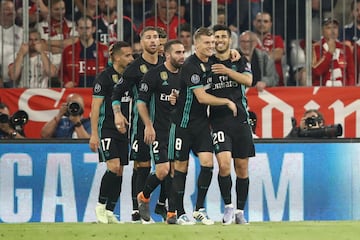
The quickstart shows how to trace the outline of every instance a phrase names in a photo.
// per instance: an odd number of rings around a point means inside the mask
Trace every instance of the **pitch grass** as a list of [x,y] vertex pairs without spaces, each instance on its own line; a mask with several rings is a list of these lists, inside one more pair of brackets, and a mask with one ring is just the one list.
[[167,225],[162,223],[158,223],[149,225],[133,224],[129,223],[117,225],[108,225],[89,223],[36,223],[10,224],[0,223],[0,240],[75,240],[141,240],[185,240],[189,239],[194,240],[238,240],[242,239],[251,240],[329,240],[356,240],[360,239],[360,221],[322,221],[318,222],[310,221],[302,222],[257,222],[246,225],[235,225],[223,226],[219,223],[212,226],[206,226],[198,224],[193,226]]

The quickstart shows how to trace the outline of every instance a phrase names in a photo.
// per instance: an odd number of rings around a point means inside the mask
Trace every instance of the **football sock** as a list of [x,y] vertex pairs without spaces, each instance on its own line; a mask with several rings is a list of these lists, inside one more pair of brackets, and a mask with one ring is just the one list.
[[161,181],[160,188],[160,192],[159,196],[158,203],[163,204],[165,204],[165,202],[167,198],[167,183],[169,175],[168,176],[167,175],[163,181]]
[[212,176],[212,167],[207,167],[201,166],[200,174],[199,174],[197,186],[198,189],[196,206],[195,211],[199,210],[199,209],[204,207],[204,203],[207,192],[211,182]]
[[131,194],[132,198],[133,210],[137,210],[138,209],[137,194],[136,184],[137,174],[137,169],[133,168],[133,172],[131,180]]
[[[180,216],[185,213],[183,202],[185,187],[186,177],[187,173],[185,173],[175,170],[173,181],[173,188],[172,186],[174,193],[173,200],[175,204],[177,212],[177,215]],[[171,210],[173,209],[169,209],[170,212],[175,212]]]
[[221,194],[222,197],[225,205],[227,205],[231,204],[232,200],[231,199],[231,194],[232,182],[231,175],[226,176],[222,176],[218,175],[218,182]]
[[106,204],[107,201],[109,196],[109,192],[112,186],[112,177],[114,173],[113,173],[108,170],[107,169],[103,176],[101,181],[99,194],[98,201],[98,202],[102,204]]
[[249,186],[249,178],[238,178],[237,176],[236,183],[237,202],[237,209],[244,210],[246,201],[248,196]]
[[137,171],[136,188],[137,194],[142,191],[143,191],[146,181],[149,175],[150,169],[150,167],[138,167]]
[[117,176],[116,173],[114,177],[113,175],[113,185],[110,191],[109,192],[109,196],[108,200],[106,204],[106,209],[111,211],[113,212],[114,210],[120,195],[122,182],[122,176]]
[[145,198],[150,198],[150,195],[153,191],[162,181],[157,177],[155,173],[151,173],[147,179],[144,187],[143,192]]

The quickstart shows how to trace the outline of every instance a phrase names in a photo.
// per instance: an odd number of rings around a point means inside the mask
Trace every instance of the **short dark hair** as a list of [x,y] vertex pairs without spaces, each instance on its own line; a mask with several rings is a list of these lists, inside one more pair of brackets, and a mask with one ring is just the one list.
[[179,25],[177,29],[177,33],[179,34],[183,31],[192,33],[191,32],[191,27],[189,23],[183,23]]
[[158,32],[157,28],[153,26],[146,26],[140,33],[140,38],[142,38],[145,32],[150,31],[154,31]]
[[174,40],[171,40],[165,43],[164,46],[164,52],[167,52],[171,49],[172,45],[178,44],[182,44],[182,43],[181,41],[177,39],[172,39]]
[[127,47],[131,47],[131,45],[127,42],[123,41],[119,41],[117,42],[116,42],[109,46],[109,52],[111,56],[114,54],[118,53],[122,48]]
[[231,37],[231,31],[229,27],[221,24],[217,24],[213,26],[213,32],[215,33],[217,31],[225,31],[227,32],[229,37]]

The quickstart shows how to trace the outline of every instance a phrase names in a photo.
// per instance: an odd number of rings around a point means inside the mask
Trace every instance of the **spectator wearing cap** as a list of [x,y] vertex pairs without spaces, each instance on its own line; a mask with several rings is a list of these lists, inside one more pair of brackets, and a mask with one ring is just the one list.
[[322,38],[313,45],[312,52],[312,86],[351,86],[355,85],[354,61],[351,48],[338,40],[339,32],[339,22],[334,18],[325,18],[322,22]]

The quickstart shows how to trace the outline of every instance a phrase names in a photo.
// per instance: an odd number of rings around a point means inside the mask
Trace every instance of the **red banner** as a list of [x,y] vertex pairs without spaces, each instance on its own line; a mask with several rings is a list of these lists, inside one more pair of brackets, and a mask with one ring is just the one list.
[[[282,138],[287,135],[291,128],[291,117],[295,117],[298,123],[306,109],[317,109],[324,114],[325,121],[325,125],[335,124],[341,124],[344,130],[343,137],[352,138],[360,138],[360,96],[359,87],[338,87],[334,88],[326,87],[276,87],[274,88],[267,88],[264,92],[259,92],[254,88],[249,89],[247,93],[249,107],[257,116],[257,128],[256,133],[259,137],[266,138]],[[72,89],[0,89],[0,101],[6,103],[9,107],[12,114],[20,109],[26,111],[29,115],[29,121],[25,127],[26,136],[30,138],[40,138],[40,131],[45,122],[50,121],[57,113],[61,103],[65,102],[66,96],[71,93],[78,93],[82,95],[85,101],[85,117],[89,116],[91,108],[92,89],[76,88]]]

